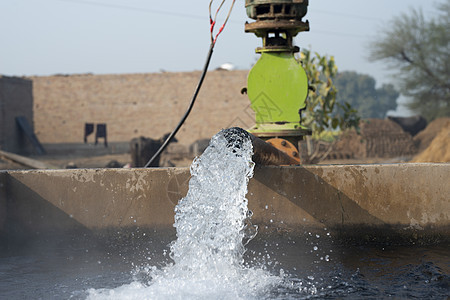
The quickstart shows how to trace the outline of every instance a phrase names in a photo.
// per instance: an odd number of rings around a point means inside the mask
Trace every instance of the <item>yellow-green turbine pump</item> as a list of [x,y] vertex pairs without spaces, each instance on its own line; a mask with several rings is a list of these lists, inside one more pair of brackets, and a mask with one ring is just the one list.
[[296,145],[303,136],[311,134],[311,130],[301,125],[301,112],[305,109],[308,90],[308,80],[306,74],[299,61],[295,58],[294,54],[300,51],[298,47],[293,45],[293,37],[300,32],[309,30],[309,23],[301,20],[307,13],[308,0],[246,0],[245,4],[248,17],[257,20],[252,23],[245,23],[245,31],[254,33],[258,37],[262,38],[263,46],[256,49],[256,52],[261,54],[260,58],[248,74],[247,93],[251,103],[251,107],[255,112],[255,126],[248,131],[254,135],[264,139],[281,138],[285,140],[284,144],[291,142]]

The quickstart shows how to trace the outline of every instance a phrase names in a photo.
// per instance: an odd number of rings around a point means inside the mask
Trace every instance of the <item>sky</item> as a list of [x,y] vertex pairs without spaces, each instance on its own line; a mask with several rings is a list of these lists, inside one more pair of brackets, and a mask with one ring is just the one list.
[[[0,75],[19,76],[91,73],[95,74],[148,73],[165,71],[172,72],[200,70],[203,66],[210,43],[208,10],[209,0],[181,0],[163,1],[141,0],[1,0],[0,5]],[[368,62],[369,44],[395,17],[408,12],[411,8],[422,9],[426,17],[433,17],[436,13],[434,5],[437,1],[409,0],[310,0],[306,18],[310,24],[310,31],[301,33],[295,38],[295,44],[301,48],[308,48],[323,55],[334,56],[340,71],[352,71],[373,76],[378,84],[395,82],[382,63]],[[239,69],[249,69],[259,59],[254,49],[261,46],[261,40],[252,34],[244,32],[244,23],[251,20],[245,14],[244,0],[236,0],[229,22],[218,39],[210,66],[211,70],[225,63],[231,63]],[[231,1],[227,0],[219,13],[218,24],[225,18]],[[213,1],[214,9],[221,1]]]

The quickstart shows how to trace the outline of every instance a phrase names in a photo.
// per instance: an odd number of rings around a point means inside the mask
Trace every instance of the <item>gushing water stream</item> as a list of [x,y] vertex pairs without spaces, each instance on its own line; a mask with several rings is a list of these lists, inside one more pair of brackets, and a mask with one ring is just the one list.
[[260,299],[282,280],[281,277],[275,276],[260,268],[245,266],[243,257],[245,250],[245,243],[256,234],[256,227],[251,225],[249,218],[251,214],[247,207],[247,184],[253,173],[254,164],[251,159],[253,153],[251,141],[247,133],[237,127],[219,132],[211,140],[209,146],[202,155],[194,160],[191,166],[191,177],[187,196],[180,200],[175,209],[176,214],[174,226],[177,232],[177,238],[170,246],[170,255],[174,262],[161,269],[149,266],[139,271],[148,273],[150,279],[146,282],[138,281],[113,289],[90,290],[88,299],[255,299]]

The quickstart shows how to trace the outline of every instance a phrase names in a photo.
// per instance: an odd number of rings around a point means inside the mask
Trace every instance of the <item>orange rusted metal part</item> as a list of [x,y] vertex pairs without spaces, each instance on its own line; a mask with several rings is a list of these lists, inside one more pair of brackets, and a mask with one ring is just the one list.
[[268,143],[279,150],[285,153],[297,162],[297,164],[300,164],[300,158],[298,150],[292,143],[284,139],[280,138],[273,138],[266,141],[266,143]]

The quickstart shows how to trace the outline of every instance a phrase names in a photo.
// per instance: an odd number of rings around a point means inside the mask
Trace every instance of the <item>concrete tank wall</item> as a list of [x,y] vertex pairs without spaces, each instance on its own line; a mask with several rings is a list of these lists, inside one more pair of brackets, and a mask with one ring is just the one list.
[[[302,231],[306,228],[316,228],[343,229],[349,232],[379,231],[392,230],[405,234],[438,235],[450,238],[450,187],[448,183],[450,164],[393,164],[389,165],[346,165],[279,167],[256,167],[254,177],[250,180],[248,193],[249,205],[254,214],[251,221],[264,229],[266,226],[276,230]],[[186,194],[190,175],[188,168],[155,169],[89,169],[69,170],[5,171],[0,173],[0,211],[3,211],[7,200],[7,214],[0,214],[0,224],[3,234],[31,234],[85,230],[91,231],[139,226],[143,228],[172,228],[175,206],[178,200]]]

